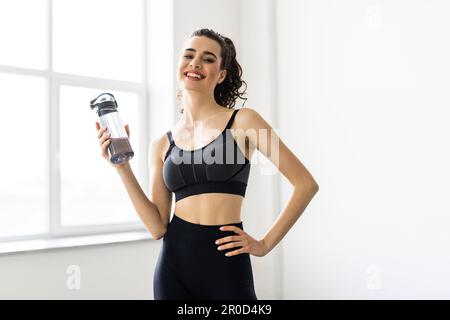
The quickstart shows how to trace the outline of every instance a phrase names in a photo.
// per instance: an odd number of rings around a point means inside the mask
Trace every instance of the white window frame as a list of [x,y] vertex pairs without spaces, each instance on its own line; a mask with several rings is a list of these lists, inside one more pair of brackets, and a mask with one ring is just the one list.
[[[138,94],[138,115],[140,132],[136,132],[140,137],[140,150],[147,150],[150,137],[148,128],[152,125],[149,120],[150,108],[149,102],[148,55],[148,5],[146,0],[142,0],[142,39],[143,43],[142,62],[142,82],[123,81],[62,73],[53,71],[53,41],[52,37],[53,29],[53,0],[48,0],[48,9],[47,30],[48,34],[47,53],[47,70],[39,70],[28,68],[0,65],[0,73],[33,76],[45,79],[47,86],[48,121],[50,125],[46,132],[47,140],[47,165],[46,178],[47,211],[49,215],[49,231],[45,233],[6,237],[0,237],[0,243],[31,240],[59,239],[65,237],[98,235],[103,234],[124,233],[137,234],[136,239],[142,239],[146,229],[141,222],[78,226],[61,226],[61,194],[60,177],[59,140],[60,134],[59,130],[60,92],[61,86],[67,85],[71,86],[89,88],[120,91]],[[147,166],[148,152],[144,152],[133,160],[137,162],[137,177],[143,177],[140,180],[144,190],[148,190],[149,182],[149,171]],[[110,174],[116,174],[113,169]],[[149,192],[145,191],[147,197]]]

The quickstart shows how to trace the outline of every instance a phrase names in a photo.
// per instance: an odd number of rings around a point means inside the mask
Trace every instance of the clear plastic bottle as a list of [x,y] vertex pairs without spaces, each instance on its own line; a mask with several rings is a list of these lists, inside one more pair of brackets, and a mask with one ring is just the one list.
[[91,110],[96,110],[101,128],[107,127],[107,132],[111,134],[110,138],[111,142],[108,147],[111,157],[110,159],[112,163],[117,164],[127,161],[133,158],[134,154],[130,144],[129,140],[118,111],[118,105],[116,100],[112,94],[108,93],[103,93],[89,102]]

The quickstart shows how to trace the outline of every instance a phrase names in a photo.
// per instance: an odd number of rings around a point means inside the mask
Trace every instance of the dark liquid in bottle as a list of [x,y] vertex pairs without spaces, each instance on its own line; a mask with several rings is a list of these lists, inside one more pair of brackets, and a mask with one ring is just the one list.
[[111,142],[109,146],[109,150],[111,154],[111,162],[116,164],[129,160],[134,156],[134,152],[133,152],[128,138],[110,138]]

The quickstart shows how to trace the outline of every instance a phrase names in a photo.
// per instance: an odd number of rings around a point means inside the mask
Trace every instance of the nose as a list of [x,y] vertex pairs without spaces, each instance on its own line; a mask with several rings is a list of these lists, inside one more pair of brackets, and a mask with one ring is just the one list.
[[196,69],[201,69],[202,68],[201,65],[195,64],[194,64],[193,60],[190,64],[190,66],[195,68]]

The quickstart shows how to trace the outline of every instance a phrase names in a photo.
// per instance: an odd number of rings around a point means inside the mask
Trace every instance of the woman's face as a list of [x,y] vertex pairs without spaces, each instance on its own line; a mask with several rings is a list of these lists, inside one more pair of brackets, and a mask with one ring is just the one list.
[[[216,85],[224,80],[226,76],[226,70],[220,70],[221,58],[221,47],[216,41],[204,36],[196,36],[189,39],[184,45],[178,65],[178,80],[180,87],[187,90],[213,92]],[[201,79],[190,77],[186,74],[191,71],[201,74]]]

